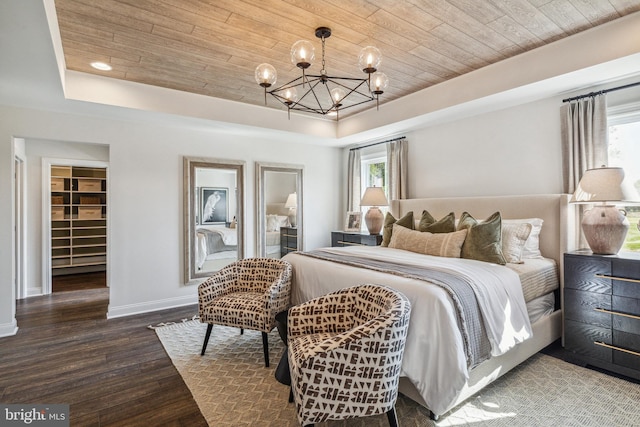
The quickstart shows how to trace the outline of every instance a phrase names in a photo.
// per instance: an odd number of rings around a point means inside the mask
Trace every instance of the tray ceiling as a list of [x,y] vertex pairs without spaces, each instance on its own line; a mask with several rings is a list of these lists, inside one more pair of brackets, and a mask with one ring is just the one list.
[[[365,76],[357,67],[357,55],[362,47],[373,44],[383,52],[383,62],[379,69],[390,77],[390,86],[380,99],[381,103],[398,98],[640,10],[640,0],[418,0],[402,1],[380,0],[288,0],[100,0],[54,0],[67,69],[257,105],[264,105],[264,91],[254,81],[254,69],[259,63],[268,62],[278,70],[278,85],[299,77],[301,71],[288,61],[291,44],[300,39],[310,40],[316,47],[316,62],[307,72],[319,74],[320,42],[313,34],[316,27],[329,26],[333,33],[326,43],[326,69],[330,75],[360,77]],[[111,64],[113,71],[96,71],[90,65],[94,60]],[[349,110],[349,114],[375,107],[374,102]],[[283,109],[274,99],[268,99],[269,107]]]

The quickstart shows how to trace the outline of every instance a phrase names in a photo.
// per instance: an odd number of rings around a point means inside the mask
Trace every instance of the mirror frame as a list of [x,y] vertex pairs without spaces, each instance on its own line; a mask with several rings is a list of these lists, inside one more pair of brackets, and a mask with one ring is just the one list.
[[237,205],[237,212],[236,216],[238,237],[237,252],[237,259],[244,259],[245,226],[245,161],[200,157],[193,157],[183,156],[183,208],[184,262],[184,281],[186,285],[198,284],[212,275],[213,271],[197,273],[195,269],[195,245],[196,215],[195,208],[198,195],[195,188],[195,168],[225,169],[236,171]]
[[297,246],[298,250],[303,250],[303,221],[304,197],[303,185],[304,165],[262,162],[255,162],[256,210],[256,256],[261,257],[266,256],[266,215],[265,192],[265,173],[270,171],[275,172],[286,172],[296,174],[296,189],[298,206],[297,211],[297,228],[299,232],[297,234]]

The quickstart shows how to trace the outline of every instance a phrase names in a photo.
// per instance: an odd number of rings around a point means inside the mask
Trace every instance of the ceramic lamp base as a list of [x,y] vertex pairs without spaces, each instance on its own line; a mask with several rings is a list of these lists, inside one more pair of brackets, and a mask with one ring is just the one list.
[[379,234],[382,228],[383,224],[384,217],[381,210],[377,207],[371,207],[367,212],[365,216],[365,222],[368,230],[371,235],[375,235]]
[[624,211],[618,209],[614,206],[610,205],[597,206],[585,212],[582,222],[582,228],[586,239],[591,249],[594,254],[610,255],[617,254],[622,246],[626,237],[629,226],[629,222]]

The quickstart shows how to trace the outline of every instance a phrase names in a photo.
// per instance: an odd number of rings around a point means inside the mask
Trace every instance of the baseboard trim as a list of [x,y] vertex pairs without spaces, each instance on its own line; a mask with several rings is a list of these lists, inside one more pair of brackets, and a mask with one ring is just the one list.
[[3,324],[0,324],[0,337],[4,337],[13,336],[17,334],[18,330],[17,320],[14,318],[12,322]]
[[179,297],[133,304],[118,306],[109,305],[107,316],[108,319],[123,317],[140,314],[190,305],[199,303],[197,295],[189,295],[187,296]]

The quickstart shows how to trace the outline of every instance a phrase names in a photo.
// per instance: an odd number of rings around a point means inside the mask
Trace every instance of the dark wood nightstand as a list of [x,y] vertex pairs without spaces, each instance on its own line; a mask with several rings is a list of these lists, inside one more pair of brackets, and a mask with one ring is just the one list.
[[293,227],[280,227],[280,234],[281,256],[288,254],[286,253],[297,251],[297,228]]
[[586,249],[564,254],[564,346],[571,354],[571,361],[604,369],[640,380],[640,254],[632,253],[620,253],[616,255],[595,255]]
[[333,231],[331,234],[331,243],[332,247],[339,247],[357,245],[376,246],[381,244],[382,240],[382,235],[379,234],[375,235],[371,235],[367,233],[339,231]]

